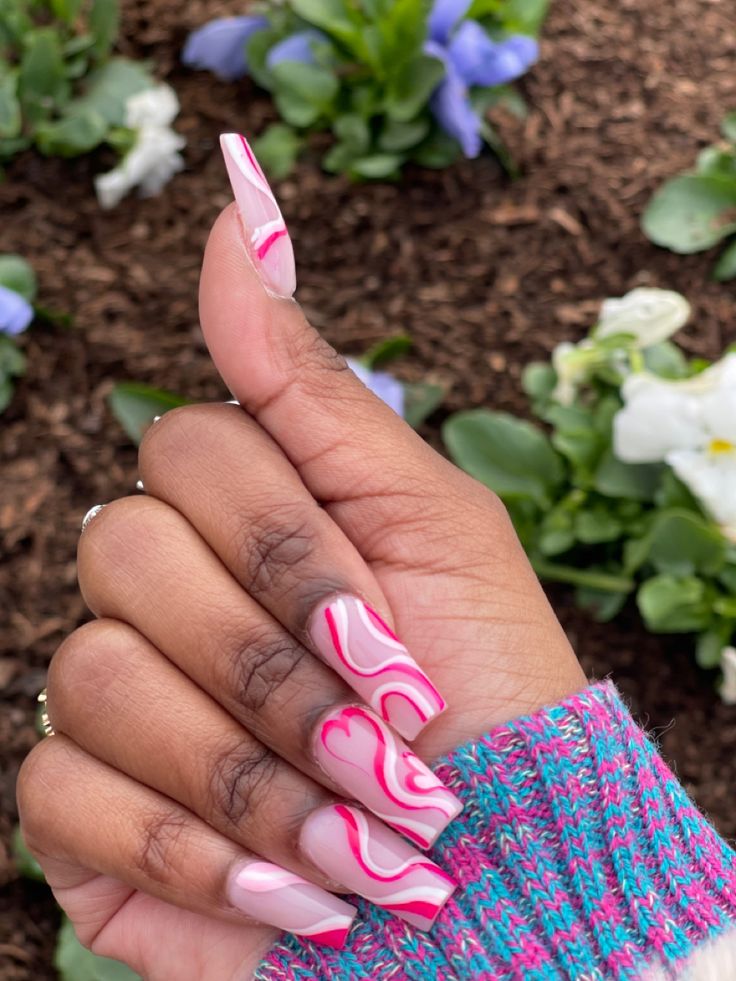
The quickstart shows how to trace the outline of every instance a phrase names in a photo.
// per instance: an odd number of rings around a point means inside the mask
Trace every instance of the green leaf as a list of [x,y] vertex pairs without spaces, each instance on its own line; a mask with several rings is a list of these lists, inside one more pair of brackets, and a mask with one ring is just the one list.
[[361,60],[369,64],[376,64],[365,36],[365,23],[362,17],[342,0],[291,0],[291,6],[298,15],[311,24],[321,28],[325,33],[339,41]]
[[131,96],[150,88],[154,85],[154,79],[144,65],[124,58],[113,58],[90,74],[85,84],[85,93],[80,99],[74,100],[75,111],[86,109],[93,110],[105,119],[109,126],[121,127],[125,125],[125,104]]
[[5,69],[0,61],[0,138],[7,139],[16,137],[20,134],[22,121],[20,104],[17,93],[18,85],[18,75],[16,71]]
[[561,554],[569,550],[575,544],[574,521],[574,515],[563,505],[554,508],[546,513],[540,525],[537,540],[537,545],[541,553],[547,557]]
[[648,628],[654,632],[669,633],[687,633],[706,629],[712,616],[710,599],[706,585],[702,580],[692,576],[679,577],[667,574],[660,574],[644,582],[639,589],[636,602]]
[[10,377],[4,376],[0,372],[0,414],[4,411],[11,402],[14,391],[14,386]]
[[13,832],[12,843],[12,852],[15,863],[20,874],[25,878],[45,882],[45,877],[42,869],[38,862],[28,849],[24,840],[20,826],[16,826]]
[[736,565],[728,563],[720,572],[718,576],[719,580],[732,595],[736,596]]
[[0,334],[0,379],[8,379],[12,377],[20,377],[25,373],[26,367],[26,358],[17,346],[15,340],[8,335]]
[[736,144],[736,112],[729,112],[722,121],[721,126],[721,131],[724,137],[730,141]]
[[609,592],[582,586],[576,589],[575,596],[577,605],[588,612],[597,622],[605,623],[611,621],[621,610],[627,601],[627,593],[621,592]]
[[101,60],[108,55],[118,34],[120,14],[118,0],[93,0],[88,17],[88,29],[94,40],[92,50],[97,58]]
[[534,401],[544,401],[550,397],[557,383],[557,377],[554,369],[549,363],[533,362],[525,367],[522,374],[522,387],[527,396]]
[[403,383],[404,391],[404,418],[409,425],[416,429],[439,407],[445,397],[445,387],[428,382],[419,382],[417,383]]
[[104,140],[108,127],[106,120],[96,111],[83,104],[78,108],[71,102],[64,117],[58,121],[39,124],[36,131],[36,143],[42,154],[69,158],[85,153],[95,148]]
[[408,353],[414,343],[409,335],[397,335],[382,340],[371,347],[360,359],[363,364],[371,370],[379,369]]
[[727,281],[736,278],[736,240],[733,240],[723,251],[716,264],[713,271],[713,278],[717,281]]
[[144,433],[155,417],[162,415],[171,409],[187,404],[189,400],[170,392],[139,383],[123,383],[116,385],[108,397],[108,402],[115,417],[135,444],[140,443]]
[[682,254],[692,253],[708,249],[736,230],[736,180],[719,177],[696,175],[681,175],[666,183],[655,195],[646,210],[643,219],[643,230],[654,243]]
[[347,173],[352,163],[355,158],[355,154],[351,147],[341,143],[336,143],[324,156],[322,160],[322,165],[325,170],[331,173]]
[[672,510],[659,513],[654,520],[649,535],[650,548],[648,558],[658,571],[675,575],[687,575],[697,572],[713,576],[723,568],[726,558],[726,542],[720,531],[694,513],[684,510]]
[[71,25],[74,21],[78,14],[83,0],[50,0],[50,7],[56,17]]
[[408,122],[414,119],[426,105],[432,93],[444,76],[446,68],[439,59],[424,54],[420,54],[405,64],[392,80],[391,85],[387,93],[385,110],[390,118],[399,122]]
[[58,937],[54,960],[54,964],[58,971],[62,981],[141,981],[138,975],[122,963],[95,955],[81,944],[77,938],[70,920],[64,916]]
[[719,146],[710,146],[699,152],[696,162],[696,172],[700,175],[736,179],[736,154]]
[[292,169],[303,146],[303,141],[292,128],[284,124],[276,123],[268,127],[263,134],[253,141],[253,148],[257,158],[264,169],[271,177],[277,180],[286,177]]
[[690,372],[687,360],[681,349],[669,341],[663,341],[645,349],[642,353],[645,366],[647,370],[662,377],[675,380],[688,377]]
[[21,60],[18,79],[18,94],[24,113],[31,125],[35,125],[65,103],[70,95],[70,86],[67,79],[58,35],[53,28],[42,28],[34,31],[25,38],[25,49]]
[[636,500],[652,500],[662,477],[664,464],[627,464],[617,459],[610,450],[604,453],[596,470],[593,483],[595,490],[606,497]]
[[363,155],[370,145],[371,135],[367,121],[357,114],[345,114],[339,116],[334,120],[332,128],[338,140],[357,155]]
[[374,154],[351,161],[350,168],[351,175],[370,180],[395,179],[399,176],[401,166],[406,158],[396,154]]
[[443,169],[458,160],[461,155],[460,143],[435,126],[429,137],[412,152],[411,159],[420,166],[433,169]]
[[35,274],[29,263],[23,258],[16,254],[0,254],[0,285],[21,295],[29,302],[33,302],[37,294],[37,282]]
[[561,460],[542,431],[529,423],[506,414],[479,409],[458,413],[448,419],[443,427],[443,437],[453,459],[458,465],[504,498],[528,497],[542,507],[548,507],[556,489],[564,479],[565,469]]
[[381,149],[390,152],[407,151],[421,143],[429,133],[431,126],[430,121],[425,118],[419,118],[409,122],[402,122],[388,119],[381,133],[378,142]]
[[617,517],[605,505],[600,504],[576,513],[574,528],[576,537],[581,543],[590,545],[611,542],[621,537],[623,530],[623,526]]
[[719,666],[723,648],[729,644],[733,629],[733,623],[729,622],[713,628],[699,635],[696,644],[696,661],[699,666],[705,669],[711,669]]
[[280,63],[272,69],[274,83],[275,101],[280,112],[288,123],[301,128],[310,126],[323,116],[328,115],[339,88],[337,79],[330,71],[318,66],[290,61]]

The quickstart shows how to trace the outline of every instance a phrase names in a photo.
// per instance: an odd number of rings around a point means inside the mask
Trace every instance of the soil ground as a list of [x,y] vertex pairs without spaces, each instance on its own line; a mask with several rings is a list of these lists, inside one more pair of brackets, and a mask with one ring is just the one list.
[[[489,158],[466,163],[441,173],[415,171],[398,186],[357,186],[323,175],[310,160],[277,188],[299,257],[300,299],[310,317],[342,351],[355,352],[400,329],[414,337],[414,352],[395,369],[407,380],[433,376],[450,386],[447,401],[424,430],[434,443],[444,413],[478,404],[525,412],[518,377],[525,362],[545,355],[560,339],[580,337],[603,298],[644,283],[675,288],[689,296],[696,314],[684,336],[687,349],[713,358],[736,336],[733,287],[708,281],[713,256],[677,257],[649,245],[637,227],[642,207],[663,178],[691,164],[699,148],[715,139],[722,114],[736,107],[736,74],[733,69],[736,14],[729,0],[554,0],[539,64],[524,84],[531,110],[526,122],[497,118],[524,176],[510,184]],[[35,741],[34,704],[49,659],[61,639],[88,616],[76,589],[74,556],[81,518],[90,505],[132,492],[136,477],[136,453],[106,407],[105,395],[116,380],[137,379],[200,399],[218,399],[225,394],[205,354],[196,320],[197,271],[209,226],[230,197],[215,141],[222,130],[257,132],[272,113],[269,102],[246,82],[231,86],[180,68],[177,57],[188,29],[217,14],[242,12],[237,3],[126,0],[123,51],[150,58],[178,91],[183,109],[177,127],[187,136],[186,169],[153,201],[128,200],[112,213],[101,212],[91,191],[91,177],[112,162],[103,154],[67,163],[26,154],[10,167],[0,189],[0,251],[20,251],[40,274],[42,304],[74,315],[74,327],[37,327],[23,341],[30,368],[0,426],[0,610],[0,852],[0,980],[54,979],[51,961],[57,914],[45,888],[19,880],[9,853],[17,766]],[[591,675],[613,674],[642,720],[659,735],[664,752],[694,797],[726,836],[736,836],[732,791],[736,774],[736,710],[719,705],[711,679],[694,668],[687,639],[648,637],[632,611],[606,628],[589,623],[561,589],[552,598]]]

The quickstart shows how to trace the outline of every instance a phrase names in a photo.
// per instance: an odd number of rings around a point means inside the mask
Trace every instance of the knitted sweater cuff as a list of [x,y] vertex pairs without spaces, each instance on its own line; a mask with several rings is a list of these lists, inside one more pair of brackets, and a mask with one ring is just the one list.
[[560,981],[640,978],[646,966],[668,968],[685,960],[698,947],[736,922],[736,866],[734,856],[688,797],[643,731],[635,724],[612,684],[603,682],[558,705],[492,730],[481,741],[468,743],[437,764],[435,772],[465,803],[464,811],[443,834],[430,855],[460,883],[429,934],[423,933],[361,900],[350,899],[361,910],[346,947],[338,952],[286,935],[271,950],[255,974],[258,981],[300,980],[418,979],[520,981]]

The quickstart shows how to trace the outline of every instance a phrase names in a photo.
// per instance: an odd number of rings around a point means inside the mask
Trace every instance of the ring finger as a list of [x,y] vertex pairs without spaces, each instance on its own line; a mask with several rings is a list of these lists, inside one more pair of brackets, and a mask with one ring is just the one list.
[[[55,657],[49,677],[48,702],[52,725],[93,756],[188,809],[229,840],[285,869],[319,881],[322,886],[348,887],[420,926],[428,926],[454,887],[440,870],[376,820],[346,805],[333,803],[333,796],[261,745],[132,628],[115,622],[98,621],[74,634]],[[379,871],[407,863],[405,887],[424,891],[422,912],[394,904],[393,876],[367,876],[365,864],[350,846],[352,830],[362,828],[363,858],[370,855]],[[263,881],[249,879],[250,871],[236,876],[236,887],[255,893]],[[283,879],[283,875],[264,871],[267,886]],[[426,906],[434,902],[432,916],[427,916]],[[385,851],[393,861],[379,860]]]

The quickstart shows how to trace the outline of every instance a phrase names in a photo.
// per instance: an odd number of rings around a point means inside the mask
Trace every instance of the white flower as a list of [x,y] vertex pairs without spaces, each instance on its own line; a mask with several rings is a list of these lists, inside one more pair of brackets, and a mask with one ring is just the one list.
[[640,287],[631,291],[621,298],[609,298],[603,302],[599,321],[593,336],[600,339],[620,334],[634,335],[636,348],[644,349],[666,340],[686,323],[690,316],[691,308],[686,299],[676,292],[655,288]]
[[554,349],[552,355],[552,363],[557,379],[556,385],[550,397],[563,406],[570,406],[574,401],[579,387],[587,378],[590,365],[590,352],[593,348],[592,342],[585,340],[577,344],[566,342],[560,342]]
[[183,168],[184,164],[179,152],[186,143],[185,139],[169,127],[179,111],[179,102],[173,89],[164,83],[130,97],[126,104],[126,124],[129,128],[137,130],[135,143],[116,168],[95,178],[95,187],[99,202],[103,208],[113,208],[133,187],[138,186],[141,196],[151,196],[159,193],[172,176]]
[[628,377],[621,388],[625,404],[613,421],[614,453],[619,459],[627,463],[667,462],[730,538],[736,539],[736,354],[732,353],[693,378],[680,381],[668,381],[645,372]]
[[736,704],[736,649],[732,647],[725,647],[721,653],[720,665],[723,672],[723,678],[719,692],[721,699],[725,704],[730,705]]

